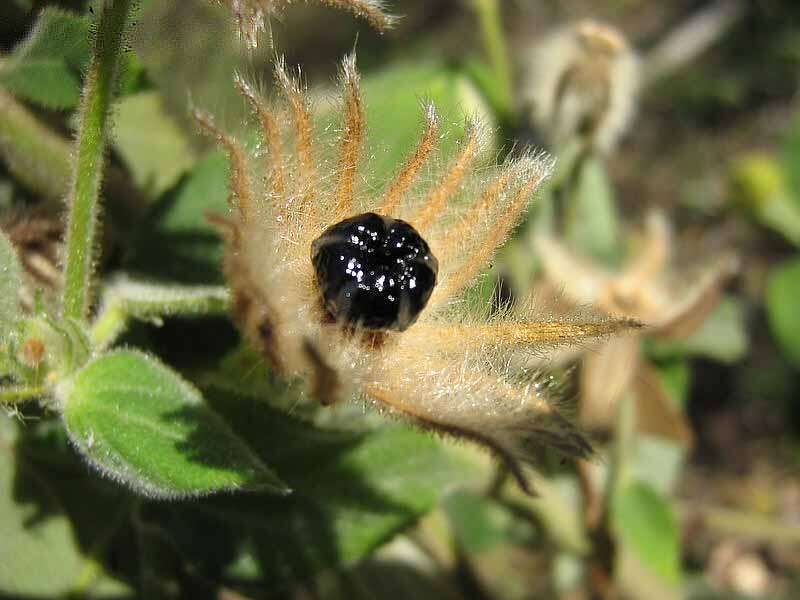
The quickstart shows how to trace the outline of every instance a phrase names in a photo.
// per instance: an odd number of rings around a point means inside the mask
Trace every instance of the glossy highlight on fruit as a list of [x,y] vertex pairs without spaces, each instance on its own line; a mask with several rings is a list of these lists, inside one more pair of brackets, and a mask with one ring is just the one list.
[[411,225],[404,221],[369,212],[348,218],[326,229],[312,244],[311,255],[319,288],[326,308],[333,318],[346,324],[371,329],[383,329],[404,330],[413,324],[429,299],[437,280],[438,264],[427,243]]

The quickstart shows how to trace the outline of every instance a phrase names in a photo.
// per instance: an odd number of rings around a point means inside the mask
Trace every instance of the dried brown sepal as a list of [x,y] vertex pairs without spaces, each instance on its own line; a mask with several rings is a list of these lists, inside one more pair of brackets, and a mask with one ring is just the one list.
[[[285,197],[284,156],[279,125],[276,117],[258,93],[241,76],[236,75],[234,79],[235,86],[250,105],[254,114],[258,117],[262,131],[262,137],[265,147],[265,157],[267,176],[271,179],[270,184],[275,193],[276,202]],[[283,214],[285,207],[279,205],[275,207],[278,214]]]
[[194,119],[204,132],[215,138],[226,150],[230,164],[230,187],[229,204],[236,207],[241,218],[246,221],[252,214],[251,189],[247,160],[242,146],[232,137],[224,132],[216,126],[213,119],[209,114],[195,109],[192,113]]
[[[399,18],[387,12],[386,3],[381,0],[317,0],[322,4],[341,9],[346,10],[368,22],[375,29],[382,32],[389,30],[396,24]],[[289,0],[283,0],[283,3],[288,3]]]
[[580,305],[590,305],[605,313],[639,320],[648,326],[648,334],[675,337],[688,335],[701,323],[716,303],[723,285],[738,271],[738,261],[733,255],[725,255],[704,268],[700,276],[695,278],[683,277],[684,282],[677,281],[670,260],[672,253],[672,233],[669,223],[663,213],[653,212],[648,215],[641,237],[640,251],[617,272],[613,273],[568,249],[562,242],[546,235],[540,236],[535,240],[535,247],[541,259],[546,278],[563,292],[571,302]]
[[[523,169],[519,176],[520,182],[516,190],[514,190],[502,213],[492,215],[491,226],[480,241],[474,248],[470,256],[462,265],[458,273],[444,282],[440,294],[444,296],[450,296],[460,291],[484,269],[498,247],[504,243],[513,229],[520,220],[530,200],[533,193],[540,185],[549,172],[551,168],[542,168],[538,162],[532,162],[537,165],[534,170]],[[470,224],[468,219],[461,227],[454,230],[466,234],[465,228],[478,227],[478,222]],[[484,206],[479,206],[470,213],[473,218],[482,213]],[[530,163],[529,159],[526,158],[519,162]]]
[[481,126],[476,120],[468,120],[465,129],[465,135],[461,144],[461,148],[449,167],[441,178],[430,190],[412,219],[419,230],[424,231],[435,217],[442,212],[445,203],[455,194],[463,180],[467,176],[470,165],[477,155],[480,148]]
[[351,54],[346,57],[342,63],[340,79],[343,92],[343,111],[344,117],[337,171],[337,185],[334,223],[352,213],[353,208],[354,186],[359,160],[361,156],[364,136],[364,117],[360,89],[360,77],[356,68],[355,55]]
[[417,176],[431,153],[435,149],[439,127],[439,119],[433,104],[426,104],[424,108],[425,124],[423,133],[414,151],[392,181],[388,185],[382,197],[378,211],[381,214],[395,214],[402,199]]
[[668,338],[682,338],[689,335],[698,328],[717,304],[720,298],[724,285],[738,272],[739,262],[734,256],[725,256],[714,264],[687,292],[682,301],[676,303],[674,310],[664,316],[663,320],[655,327],[653,333]]
[[311,224],[316,225],[321,215],[319,205],[315,204],[317,196],[316,183],[316,173],[313,140],[313,126],[311,114],[299,73],[294,77],[288,72],[283,59],[277,59],[275,70],[275,77],[278,87],[289,106],[292,123],[295,159],[297,174],[296,181],[300,184],[297,193],[300,205],[298,209]]
[[[640,321],[647,326],[640,332],[656,338],[681,338],[689,335],[700,326],[719,300],[723,286],[736,272],[739,263],[732,255],[725,255],[702,268],[700,277],[690,277],[677,271],[671,260],[674,243],[670,223],[662,213],[651,212],[639,237],[638,252],[617,272],[612,272],[574,253],[559,240],[541,235],[535,242],[548,285],[559,290],[574,304],[591,306],[604,313]],[[685,416],[674,408],[658,378],[654,376],[636,338],[611,339],[585,356],[581,372],[581,422],[592,429],[610,428],[617,402],[627,394],[634,393],[642,417],[640,427],[643,431],[667,437],[689,445],[693,437]],[[573,360],[575,356],[565,355],[563,360]]]
[[430,336],[432,342],[437,344],[441,352],[462,351],[466,348],[495,348],[505,346],[517,346],[516,350],[521,350],[526,347],[551,349],[562,346],[575,346],[587,341],[594,341],[630,330],[640,329],[643,325],[635,320],[624,318],[620,319],[599,319],[595,321],[574,322],[569,320],[555,319],[542,321],[456,324],[421,324],[414,330],[413,335]]

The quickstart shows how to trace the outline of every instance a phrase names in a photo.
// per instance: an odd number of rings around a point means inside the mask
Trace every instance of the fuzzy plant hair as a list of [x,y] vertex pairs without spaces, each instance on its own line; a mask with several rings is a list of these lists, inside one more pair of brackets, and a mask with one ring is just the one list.
[[[542,353],[559,346],[580,344],[638,325],[635,321],[600,317],[546,318],[528,304],[492,312],[465,300],[465,289],[481,275],[498,247],[507,239],[536,191],[552,170],[553,161],[542,153],[524,152],[498,165],[483,164],[484,130],[475,118],[468,119],[462,139],[452,157],[438,156],[441,122],[433,104],[423,104],[421,132],[415,147],[382,190],[364,190],[365,120],[355,56],[346,56],[341,67],[341,128],[318,139],[312,129],[312,113],[299,77],[289,73],[281,61],[276,62],[277,99],[267,100],[239,76],[234,81],[260,123],[262,139],[258,155],[251,155],[244,146],[217,126],[209,114],[194,110],[195,120],[226,149],[230,161],[230,215],[211,217],[225,239],[224,271],[231,288],[234,320],[275,372],[304,378],[308,395],[327,405],[353,397],[368,400],[385,412],[429,430],[479,443],[502,460],[524,489],[529,489],[522,465],[532,463],[543,446],[553,447],[571,457],[586,457],[592,447],[550,397],[540,375],[513,367],[531,353]],[[367,329],[333,320],[322,302],[318,278],[309,255],[312,244],[330,225],[367,211],[405,220],[423,236],[439,263],[438,281],[417,321],[404,331]],[[323,160],[328,135],[335,136],[336,158]]]
[[[294,0],[212,0],[218,4],[225,6],[231,11],[240,37],[249,48],[257,48],[260,31],[268,30],[268,38],[271,42],[270,17],[277,14],[291,4]],[[393,27],[399,18],[388,13],[383,0],[317,0],[317,3],[345,10],[362,19],[378,31],[383,32]]]

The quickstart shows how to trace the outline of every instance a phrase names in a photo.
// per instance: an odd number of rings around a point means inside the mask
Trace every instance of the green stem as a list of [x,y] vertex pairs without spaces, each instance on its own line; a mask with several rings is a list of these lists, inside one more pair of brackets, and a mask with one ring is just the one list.
[[104,298],[101,309],[90,331],[90,338],[94,349],[104,349],[112,344],[124,333],[132,319],[148,320],[158,322],[165,316],[222,316],[228,314],[230,300],[227,288],[212,286],[180,286],[164,287],[121,280],[109,286]]
[[531,475],[532,488],[536,491],[536,496],[532,497],[521,491],[516,484],[510,482],[501,490],[497,499],[503,505],[521,516],[531,516],[544,528],[554,543],[561,549],[567,552],[581,556],[588,556],[592,549],[590,541],[578,510],[571,506],[566,496],[553,480],[540,475]]
[[635,450],[636,438],[636,409],[635,398],[627,394],[621,398],[617,407],[617,413],[614,443],[612,453],[613,460],[606,495],[606,508],[611,507],[614,500],[625,486],[629,483],[632,477],[632,457]]
[[129,320],[129,316],[125,310],[122,302],[118,301],[111,301],[103,306],[94,322],[90,331],[90,337],[93,347],[98,350],[107,348],[111,345],[124,333],[128,326]]
[[513,107],[513,95],[512,70],[502,24],[499,0],[473,0],[474,7],[478,16],[483,42],[489,63],[496,78],[499,92],[499,100],[501,104],[498,108],[505,118],[512,119]]
[[68,201],[69,211],[66,246],[63,303],[62,309],[63,315],[82,320],[87,316],[91,300],[90,288],[92,271],[95,261],[94,251],[98,217],[99,194],[110,122],[110,112],[120,68],[120,61],[124,48],[124,31],[132,9],[133,0],[109,0],[103,3],[95,36],[92,58],[87,73],[81,109],[74,177]]
[[38,386],[17,386],[13,387],[0,388],[0,405],[12,406],[41,397],[46,393],[46,388]]

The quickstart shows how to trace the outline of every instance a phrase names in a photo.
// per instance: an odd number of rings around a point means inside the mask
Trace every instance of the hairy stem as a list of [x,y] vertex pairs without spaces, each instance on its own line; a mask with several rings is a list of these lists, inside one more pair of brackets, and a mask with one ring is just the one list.
[[0,388],[0,405],[11,406],[19,404],[35,399],[44,395],[46,391],[44,387],[36,386],[16,386],[12,387]]
[[115,300],[104,305],[101,309],[94,322],[90,331],[90,337],[93,347],[99,349],[103,349],[110,346],[125,332],[128,327],[129,321],[129,314],[125,310],[123,301]]
[[181,286],[163,287],[126,281],[120,281],[110,286],[105,296],[99,313],[91,328],[90,338],[95,349],[106,348],[112,344],[124,333],[132,319],[146,320],[160,322],[163,317],[172,316],[221,316],[228,313],[230,300],[228,291],[225,287],[205,286]]
[[613,448],[611,471],[606,491],[606,508],[610,507],[616,497],[618,497],[621,491],[631,480],[631,457],[634,450],[636,431],[636,406],[634,398],[629,393],[620,400],[617,407],[616,424],[616,435]]
[[589,555],[592,550],[588,533],[576,510],[571,506],[555,481],[540,475],[532,475],[532,486],[536,491],[536,497],[528,496],[515,485],[505,485],[500,489],[497,499],[500,503],[524,518],[531,519],[544,528],[552,540],[561,550],[584,557]]
[[110,110],[119,73],[121,58],[124,48],[123,38],[126,25],[132,10],[133,0],[109,0],[102,5],[95,37],[92,58],[87,72],[82,102],[72,185],[68,199],[68,218],[65,259],[64,287],[62,315],[82,320],[86,318],[91,302],[90,287],[98,220],[99,194],[103,171],[105,152],[110,124]]

